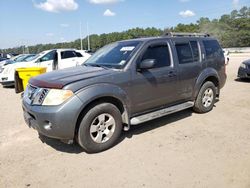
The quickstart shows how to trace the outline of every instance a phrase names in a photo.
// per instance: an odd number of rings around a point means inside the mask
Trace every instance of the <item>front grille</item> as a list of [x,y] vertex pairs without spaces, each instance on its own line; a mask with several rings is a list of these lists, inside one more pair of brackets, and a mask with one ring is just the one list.
[[38,102],[41,104],[42,104],[45,98],[48,93],[48,90],[47,89],[43,89],[40,95]]
[[247,68],[250,69],[250,65],[247,65]]

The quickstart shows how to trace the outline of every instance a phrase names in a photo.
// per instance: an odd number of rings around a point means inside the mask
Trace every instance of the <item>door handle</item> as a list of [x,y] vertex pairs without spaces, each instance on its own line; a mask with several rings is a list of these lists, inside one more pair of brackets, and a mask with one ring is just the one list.
[[175,71],[171,71],[168,73],[168,77],[173,77],[177,76],[177,75]]

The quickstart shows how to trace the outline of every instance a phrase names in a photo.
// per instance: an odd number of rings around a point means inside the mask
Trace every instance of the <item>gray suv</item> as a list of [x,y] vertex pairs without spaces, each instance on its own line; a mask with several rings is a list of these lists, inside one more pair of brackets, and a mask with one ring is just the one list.
[[213,108],[216,97],[219,97],[220,90],[226,82],[225,63],[223,52],[217,40],[206,34],[174,33],[170,33],[164,36],[155,38],[145,38],[115,42],[100,49],[86,62],[81,66],[48,73],[30,79],[29,84],[24,93],[22,106],[26,123],[43,135],[70,143],[74,140],[78,142],[80,146],[90,153],[103,151],[115,145],[119,139],[122,130],[129,130],[131,125],[135,125],[179,111],[190,108],[199,113],[209,112]]

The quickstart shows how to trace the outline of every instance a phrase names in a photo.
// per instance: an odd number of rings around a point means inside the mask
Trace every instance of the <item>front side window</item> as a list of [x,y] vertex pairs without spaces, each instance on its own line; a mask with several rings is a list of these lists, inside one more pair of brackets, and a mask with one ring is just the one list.
[[65,51],[61,52],[61,58],[64,59],[72,58],[76,57],[76,55],[74,51]]
[[55,55],[56,51],[52,51],[43,56],[40,60],[40,62],[54,60]]
[[166,45],[162,45],[152,46],[148,47],[148,48],[144,54],[142,58],[142,61],[148,59],[152,59],[156,60],[156,64],[155,64],[154,68],[165,67],[165,66],[169,66],[171,65],[169,49],[167,43]]
[[193,61],[193,57],[191,48],[189,44],[190,43],[183,43],[181,44],[177,44],[175,45],[176,47],[179,63],[179,64],[183,64],[192,63]]
[[130,58],[137,49],[141,43],[140,41],[125,41],[123,42],[117,42],[106,46],[102,48],[92,55],[83,65],[88,66],[101,66],[115,68],[120,69],[126,65]]
[[207,41],[203,41],[204,47],[205,47],[206,57],[208,59],[210,59],[223,56],[223,52],[219,44],[216,40],[205,40]]

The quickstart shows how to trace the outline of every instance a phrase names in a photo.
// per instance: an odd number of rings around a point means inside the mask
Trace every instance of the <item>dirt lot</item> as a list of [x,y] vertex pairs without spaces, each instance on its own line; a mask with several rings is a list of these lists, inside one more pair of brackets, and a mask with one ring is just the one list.
[[228,79],[226,86],[222,91],[220,100],[212,112],[203,115],[195,114],[188,110],[172,115],[135,127],[128,132],[124,133],[120,143],[110,150],[97,154],[87,154],[76,145],[67,145],[55,140],[47,139],[45,143],[41,142],[36,131],[30,129],[25,125],[22,115],[20,95],[16,95],[13,89],[0,88],[0,110],[1,114],[0,133],[0,187],[92,187],[172,187],[176,188],[191,187],[223,187],[227,188],[234,187],[250,187],[250,82],[239,82],[235,81],[238,66],[242,60],[250,58],[250,54],[247,56],[239,55],[231,57],[231,64],[227,67]]

